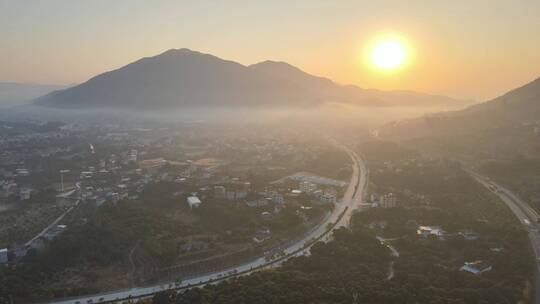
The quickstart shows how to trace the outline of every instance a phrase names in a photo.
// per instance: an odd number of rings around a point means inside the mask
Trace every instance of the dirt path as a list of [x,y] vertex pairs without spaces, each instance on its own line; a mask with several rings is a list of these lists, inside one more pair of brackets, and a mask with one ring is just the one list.
[[136,266],[133,260],[133,255],[135,251],[138,247],[140,243],[140,240],[138,240],[134,246],[130,251],[128,256],[131,267],[131,269],[129,273],[128,274],[128,278],[130,282],[130,286],[134,288],[135,278]]

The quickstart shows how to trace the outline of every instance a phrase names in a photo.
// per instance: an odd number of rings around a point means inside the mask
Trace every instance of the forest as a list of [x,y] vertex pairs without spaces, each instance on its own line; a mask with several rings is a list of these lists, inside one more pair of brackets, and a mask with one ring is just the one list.
[[[314,245],[310,256],[294,258],[278,269],[263,271],[217,284],[176,292],[165,292],[155,295],[151,302],[155,304],[266,303],[412,303],[514,303],[531,301],[532,265],[534,261],[526,233],[504,204],[471,180],[458,164],[449,160],[424,158],[417,153],[394,153],[386,149],[402,149],[397,145],[371,143],[370,148],[362,151],[368,160],[371,174],[370,192],[386,193],[391,191],[398,196],[398,208],[372,208],[355,214],[350,229],[337,230],[332,241]],[[485,261],[492,267],[490,271],[477,275],[460,270],[464,263],[479,260]],[[445,231],[443,237],[429,236],[425,239],[417,232],[419,225],[434,225]],[[478,238],[466,239],[463,232],[474,233]],[[398,256],[391,253],[388,244],[398,252]]]

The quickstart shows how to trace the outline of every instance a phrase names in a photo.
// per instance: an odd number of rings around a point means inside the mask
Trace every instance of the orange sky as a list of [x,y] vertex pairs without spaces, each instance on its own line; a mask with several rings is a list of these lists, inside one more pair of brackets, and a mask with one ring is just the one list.
[[[245,64],[249,64],[268,59],[286,61],[310,73],[327,77],[341,83],[355,84],[365,88],[404,89],[481,100],[493,97],[540,76],[540,1],[526,0],[427,1],[332,1],[316,0],[259,2],[251,1],[151,1],[121,0],[113,1],[97,0],[93,1],[71,0],[32,1],[0,1],[0,30],[2,35],[0,53],[0,81],[61,84],[78,83],[104,71],[114,69],[145,56],[151,56],[172,48],[188,48],[209,53]],[[407,41],[414,56],[404,69],[395,73],[379,73],[365,64],[362,58],[368,42],[387,32],[397,33]]]

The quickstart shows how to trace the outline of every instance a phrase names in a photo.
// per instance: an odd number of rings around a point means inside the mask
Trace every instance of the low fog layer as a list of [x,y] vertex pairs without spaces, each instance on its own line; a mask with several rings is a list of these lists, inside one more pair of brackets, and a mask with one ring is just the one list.
[[407,119],[445,109],[435,109],[431,107],[363,107],[347,104],[332,103],[310,108],[294,108],[284,107],[262,108],[251,108],[247,107],[225,108],[208,107],[204,108],[193,108],[165,111],[136,111],[113,109],[63,109],[45,108],[37,106],[23,106],[6,109],[0,113],[0,120],[49,121],[63,121],[75,123],[93,123],[100,122],[107,123],[136,121],[141,122],[162,122],[166,123],[175,122],[198,122],[241,123],[266,122],[286,124],[290,122],[297,123],[301,122],[318,124],[323,122],[338,125],[352,124],[367,127],[376,127],[393,121]]

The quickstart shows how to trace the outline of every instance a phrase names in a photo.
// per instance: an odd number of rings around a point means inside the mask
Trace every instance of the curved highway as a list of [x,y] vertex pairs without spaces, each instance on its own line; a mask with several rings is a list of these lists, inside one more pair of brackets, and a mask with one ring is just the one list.
[[336,204],[332,212],[325,220],[299,240],[287,246],[283,251],[282,257],[270,260],[262,256],[244,264],[229,268],[220,271],[186,279],[179,283],[172,281],[145,287],[140,287],[72,298],[52,300],[46,303],[55,304],[84,304],[109,303],[124,300],[150,297],[156,293],[167,290],[180,290],[216,283],[232,277],[244,275],[257,271],[278,266],[283,262],[293,257],[308,254],[311,247],[317,241],[324,241],[330,239],[332,231],[349,225],[352,214],[363,200],[367,183],[367,170],[364,161],[352,150],[347,147],[337,144],[351,157],[353,170],[349,184],[341,201]]
[[526,203],[509,190],[497,184],[486,177],[472,171],[468,171],[475,180],[500,198],[511,210],[527,230],[528,234],[535,257],[538,262],[534,264],[536,279],[535,288],[536,290],[534,303],[540,304],[540,238],[538,222],[540,218],[537,212]]

